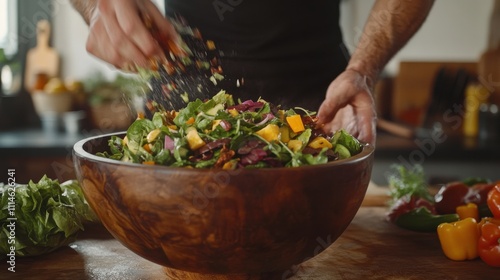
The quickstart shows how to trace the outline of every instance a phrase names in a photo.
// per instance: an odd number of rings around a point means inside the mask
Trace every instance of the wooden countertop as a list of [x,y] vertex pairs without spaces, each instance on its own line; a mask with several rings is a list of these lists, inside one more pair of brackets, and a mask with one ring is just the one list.
[[[340,238],[324,251],[312,259],[295,268],[296,275],[289,279],[295,280],[365,279],[494,279],[500,275],[500,269],[491,267],[478,259],[471,261],[457,262],[449,260],[442,253],[437,235],[433,233],[418,233],[401,229],[385,221],[386,206],[370,206],[375,200],[371,200],[365,206],[361,207],[353,221]],[[4,261],[0,279],[121,279],[168,279],[161,267],[134,254],[118,242],[99,224],[89,225],[77,241],[46,256],[17,259],[15,274],[8,271]],[[317,245],[322,246],[324,241],[319,241]]]

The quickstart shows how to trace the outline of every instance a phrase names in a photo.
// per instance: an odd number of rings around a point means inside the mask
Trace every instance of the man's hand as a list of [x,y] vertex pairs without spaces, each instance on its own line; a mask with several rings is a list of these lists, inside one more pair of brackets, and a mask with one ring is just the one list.
[[371,88],[375,83],[381,70],[389,60],[413,35],[420,27],[426,18],[435,0],[377,0],[373,6],[359,41],[348,63],[347,70],[340,75],[332,82],[327,90],[326,97],[318,112],[319,122],[325,124],[326,131],[345,129],[362,141],[374,144],[376,133],[376,114],[373,99],[371,93]]
[[320,124],[324,124],[324,130],[327,132],[333,132],[340,129],[344,129],[360,140],[368,143],[375,144],[376,128],[376,113],[370,87],[365,76],[354,70],[348,69],[337,77],[330,85],[327,90],[326,97],[319,110],[318,115]]
[[[86,46],[87,51],[93,55],[111,64],[116,67],[126,71],[135,71],[137,67],[150,67],[151,63],[151,59],[160,60],[165,60],[164,53],[156,38],[152,36],[150,28],[152,26],[156,27],[159,33],[175,42],[179,42],[179,36],[170,22],[166,19],[152,2],[148,0],[96,0],[98,1],[88,1],[95,6],[85,8],[89,11],[86,19],[84,12],[82,14],[89,25],[90,31]],[[73,0],[73,4],[78,8],[78,5],[92,5],[79,1]]]

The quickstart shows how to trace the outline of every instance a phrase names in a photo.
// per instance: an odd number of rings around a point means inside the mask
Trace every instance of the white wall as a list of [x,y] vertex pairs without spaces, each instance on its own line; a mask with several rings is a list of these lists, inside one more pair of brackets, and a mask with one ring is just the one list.
[[[386,71],[391,74],[397,73],[399,61],[406,60],[426,61],[431,60],[446,61],[450,60],[469,61],[477,61],[481,53],[486,49],[490,16],[493,5],[493,0],[474,1],[470,0],[436,0],[434,5],[426,21],[418,32],[410,41],[387,65]],[[344,0],[343,5],[343,11],[348,11],[352,13],[343,13],[341,17],[346,45],[352,50],[361,32],[374,0]]]
[[86,39],[88,35],[88,28],[79,14],[75,11],[67,0],[54,0],[54,8],[52,32],[52,38],[53,46],[59,53],[61,57],[61,77],[68,79],[82,79],[90,76],[95,72],[99,71],[110,77],[114,76],[114,71],[111,67],[94,57],[88,54],[85,49]]
[[[447,60],[476,61],[487,46],[488,23],[493,5],[493,0],[474,1],[470,0],[436,0],[433,10],[419,32],[415,36],[394,58],[388,65],[386,71],[391,74],[397,73],[399,61],[404,60]],[[99,70],[109,77],[113,77],[117,73],[111,67],[88,54],[85,49],[85,44],[88,33],[88,28],[77,12],[73,10],[68,0],[53,0],[56,7],[54,13],[53,39],[54,47],[61,53],[62,63],[62,78],[82,79]],[[341,22],[343,27],[345,40],[348,48],[352,49],[361,31],[374,0],[343,0]],[[164,1],[155,0],[159,3]]]

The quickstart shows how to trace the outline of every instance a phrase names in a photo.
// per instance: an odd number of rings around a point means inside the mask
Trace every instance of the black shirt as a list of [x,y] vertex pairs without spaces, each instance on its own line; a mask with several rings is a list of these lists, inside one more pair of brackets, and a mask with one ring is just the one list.
[[[191,27],[198,27],[205,40],[213,40],[221,54],[221,62],[226,82],[222,84],[228,92],[243,100],[261,97],[270,102],[288,107],[300,106],[313,110],[317,109],[323,100],[328,86],[335,77],[345,69],[348,57],[343,44],[339,21],[339,0],[318,0],[308,1],[290,0],[286,1],[268,0],[166,0],[166,14],[171,17],[182,16]],[[236,80],[244,78],[244,84],[239,87],[236,86]]]

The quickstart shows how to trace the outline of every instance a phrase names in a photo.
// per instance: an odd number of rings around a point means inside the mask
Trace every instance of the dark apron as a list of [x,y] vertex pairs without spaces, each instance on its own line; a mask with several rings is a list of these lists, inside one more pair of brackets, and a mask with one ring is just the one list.
[[182,16],[190,26],[198,28],[205,40],[212,40],[221,54],[221,63],[225,79],[216,86],[225,90],[236,98],[242,100],[262,98],[277,105],[281,105],[286,108],[298,106],[316,111],[323,100],[328,86],[346,67],[348,56],[343,43],[339,22],[339,1],[325,0],[306,1],[292,0],[285,1],[257,0],[166,0],[166,14],[170,17]]

